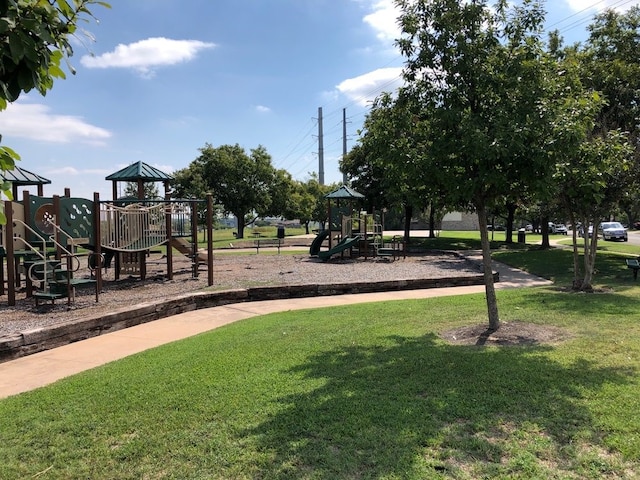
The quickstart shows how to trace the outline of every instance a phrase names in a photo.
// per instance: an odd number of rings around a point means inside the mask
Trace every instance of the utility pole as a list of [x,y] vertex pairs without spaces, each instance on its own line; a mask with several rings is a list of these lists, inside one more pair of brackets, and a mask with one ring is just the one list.
[[320,185],[324,185],[324,159],[323,136],[323,128],[322,107],[318,107],[318,148],[319,166],[318,177]]
[[[346,108],[343,108],[343,163],[347,153],[347,138],[346,117]],[[348,180],[346,172],[343,172],[343,184],[347,186]]]

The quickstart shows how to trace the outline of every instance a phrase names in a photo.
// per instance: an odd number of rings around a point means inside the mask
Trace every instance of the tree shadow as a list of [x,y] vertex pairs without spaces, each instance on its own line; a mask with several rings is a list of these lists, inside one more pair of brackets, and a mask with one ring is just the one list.
[[[251,436],[261,449],[271,452],[268,470],[277,473],[277,478],[294,478],[307,471],[315,478],[406,478],[416,471],[418,459],[429,449],[434,452],[431,464],[433,474],[447,471],[454,463],[479,462],[489,465],[499,463],[505,452],[503,443],[492,441],[497,437],[508,437],[522,427],[534,424],[567,462],[571,464],[570,447],[577,436],[596,429],[594,420],[580,400],[586,392],[596,391],[606,384],[622,384],[630,381],[635,372],[599,367],[583,359],[567,365],[548,359],[546,347],[484,349],[443,344],[433,333],[419,338],[392,337],[385,346],[357,346],[343,347],[311,356],[305,364],[285,373],[323,384],[312,391],[281,397],[278,402],[286,406],[279,414],[241,434]],[[601,438],[589,439],[596,445],[601,445]]]
[[600,316],[609,312],[615,312],[620,316],[632,316],[637,314],[640,308],[640,301],[637,297],[620,294],[621,288],[616,288],[616,292],[585,293],[581,292],[565,291],[545,287],[537,289],[522,289],[522,297],[517,301],[528,304],[539,305],[551,310],[571,312],[576,314],[594,316]]

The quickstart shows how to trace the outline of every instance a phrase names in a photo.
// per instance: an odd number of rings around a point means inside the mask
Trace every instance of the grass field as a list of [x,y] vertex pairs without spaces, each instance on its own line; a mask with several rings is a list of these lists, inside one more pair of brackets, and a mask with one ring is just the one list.
[[[529,322],[563,328],[571,338],[561,344],[520,347],[486,347],[452,346],[440,338],[440,333],[460,326],[487,322],[483,294],[281,313],[254,318],[103,366],[38,390],[0,401],[0,478],[94,479],[187,478],[242,479],[465,479],[488,478],[523,479],[565,479],[640,478],[640,289],[617,252],[604,250],[598,256],[596,281],[602,293],[577,295],[562,288],[571,282],[571,251],[557,249],[545,251],[535,247],[510,249],[496,243],[496,258],[556,281],[552,287],[498,291],[501,319],[507,322]],[[450,235],[447,245],[476,245],[471,235]],[[439,236],[437,248],[445,248],[447,235]]]

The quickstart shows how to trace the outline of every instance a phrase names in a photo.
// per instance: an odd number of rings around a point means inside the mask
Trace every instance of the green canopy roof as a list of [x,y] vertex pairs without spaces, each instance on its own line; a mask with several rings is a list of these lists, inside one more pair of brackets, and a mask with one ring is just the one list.
[[38,185],[51,184],[51,180],[45,178],[22,168],[15,166],[13,170],[2,172],[0,170],[0,178],[13,184],[19,186],[25,186]]
[[106,177],[106,180],[119,181],[130,181],[134,182],[141,180],[148,182],[154,182],[159,181],[163,182],[171,180],[172,177],[164,172],[141,161],[139,161],[128,166]]
[[365,196],[345,185],[344,185],[336,190],[326,195],[325,194],[325,198],[332,199],[360,199]]

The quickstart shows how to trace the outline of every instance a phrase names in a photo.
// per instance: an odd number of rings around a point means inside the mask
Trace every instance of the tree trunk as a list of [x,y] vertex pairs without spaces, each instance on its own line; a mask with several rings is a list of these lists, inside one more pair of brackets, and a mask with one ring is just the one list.
[[430,229],[429,234],[429,238],[435,238],[435,221],[436,217],[435,212],[434,202],[431,202],[429,216],[429,223]]
[[410,234],[411,220],[413,211],[413,207],[409,204],[405,204],[404,207],[405,212],[404,233],[404,240],[407,246],[409,245],[410,239]]
[[542,239],[541,248],[546,249],[550,249],[549,234],[549,219],[548,215],[543,215],[541,218],[541,227]]
[[[585,228],[584,239],[585,239],[584,260],[584,276],[580,290],[583,291],[589,292],[593,291],[593,287],[592,282],[595,269],[595,262],[597,251],[597,234],[599,222],[594,222],[593,225],[592,235],[590,238],[588,232],[588,227]],[[586,221],[584,225],[587,225]]]
[[240,239],[244,238],[245,220],[244,214],[233,214],[236,216],[237,222],[237,234],[235,238]]
[[311,222],[307,221],[305,223],[304,221],[305,231],[308,236],[309,232],[309,223]]
[[514,202],[508,202],[506,206],[507,210],[506,231],[506,235],[505,242],[508,244],[513,244],[513,237],[514,223],[515,213],[517,206]]
[[486,210],[484,205],[477,205],[477,212],[479,221],[482,250],[483,272],[489,321],[489,330],[497,330],[500,326],[497,302],[493,278],[490,244],[488,235],[488,231],[486,223]]
[[580,290],[582,285],[581,269],[580,268],[578,243],[578,230],[576,226],[575,216],[571,211],[570,216],[571,225],[573,226],[572,230],[572,234],[573,266],[574,271],[573,288],[575,290]]

